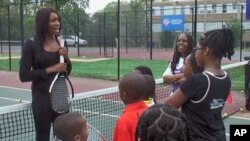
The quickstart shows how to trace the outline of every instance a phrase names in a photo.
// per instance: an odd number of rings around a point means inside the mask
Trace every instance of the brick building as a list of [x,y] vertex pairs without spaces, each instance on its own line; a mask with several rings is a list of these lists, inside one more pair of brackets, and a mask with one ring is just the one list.
[[[242,41],[245,43],[250,42],[250,20],[246,20],[246,0],[197,0],[197,34],[213,29],[226,27],[226,23],[236,19],[238,22],[242,21],[242,25],[244,30]],[[185,17],[184,31],[192,33],[193,29],[194,17],[195,8],[195,4],[194,0],[155,0],[153,3],[153,35],[153,40],[157,42],[159,39],[159,34],[162,32],[161,27],[162,26],[161,21],[161,17],[164,15],[184,15]]]

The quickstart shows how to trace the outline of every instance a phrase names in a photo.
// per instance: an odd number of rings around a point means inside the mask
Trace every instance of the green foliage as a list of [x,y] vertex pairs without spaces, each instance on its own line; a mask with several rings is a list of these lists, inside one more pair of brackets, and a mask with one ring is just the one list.
[[[242,37],[241,34],[241,21],[236,18],[233,18],[231,21],[227,22],[226,21],[226,26],[233,31],[235,39],[235,44],[238,45],[242,39],[240,38]],[[242,33],[243,31],[242,35],[243,35],[245,31],[244,32],[244,27],[242,24]]]
[[233,90],[239,91],[244,90],[244,84],[245,76],[244,78],[245,71],[244,66],[239,66],[241,67],[236,67],[229,69],[226,70],[228,73],[232,81],[230,82],[232,82],[232,86],[230,86],[234,89]]
[[[71,75],[75,76],[86,77],[103,79],[116,80],[117,78],[117,59],[111,59],[109,60],[100,61],[92,62],[72,62],[72,67],[73,67]],[[154,74],[155,78],[161,78],[162,74],[165,70],[167,65],[166,61],[160,60],[148,60],[128,59],[121,59],[120,62],[120,76],[122,76],[127,73],[130,72],[136,67],[140,65],[144,65],[150,67],[152,70]],[[0,61],[2,62],[0,65],[0,70],[8,70],[9,68],[9,59],[5,59]],[[19,60],[17,59],[12,59],[12,63],[11,61],[12,66],[12,70],[17,71],[19,70]],[[2,56],[3,57],[1,54],[0,57]],[[7,57],[6,54],[5,57]]]
[[[24,26],[24,34],[25,39],[30,37],[33,36],[34,32],[34,27],[35,15],[38,9],[42,8],[43,7],[51,7],[57,9],[57,10],[62,17],[62,21],[66,24],[62,23],[63,27],[63,29],[67,29],[67,30],[69,34],[73,34],[77,33],[78,29],[77,28],[78,22],[81,27],[86,23],[86,22],[88,18],[84,11],[85,9],[88,5],[89,0],[41,0],[37,1],[31,0],[23,0]],[[20,0],[1,0],[0,9],[0,17],[1,39],[4,40],[8,40],[8,26],[10,26],[10,32],[11,40],[19,40],[21,39],[20,28]],[[8,23],[8,5],[10,5],[10,18],[10,23]],[[83,33],[85,32],[84,28],[80,28],[79,30],[82,34]],[[79,17],[75,16],[77,13],[80,15]],[[76,21],[79,20],[79,22]]]
[[144,2],[139,0],[134,0],[136,1],[131,1],[128,6],[128,8],[122,17],[124,17],[122,22],[125,23],[126,23],[127,31],[127,35],[132,37],[133,38],[129,38],[128,41],[131,46],[136,46],[136,47],[140,46],[144,46],[144,43],[146,34],[145,29],[147,29],[145,21],[147,17],[146,18],[146,13],[144,10],[144,6],[145,8]]
[[[96,78],[100,79],[117,80],[117,59],[111,59],[109,60],[100,61],[94,62],[72,62],[73,69],[71,75],[81,77]],[[120,75],[121,77],[125,74],[132,71],[136,66],[143,65],[147,66],[151,69],[153,73],[155,78],[161,78],[163,73],[168,65],[166,61],[160,60],[148,60],[128,59],[121,59],[120,62]],[[232,82],[232,88],[230,89],[238,91],[244,90],[244,66],[239,66],[241,67],[236,67],[229,69],[226,70],[231,78]],[[0,70],[9,70],[9,61],[10,60],[6,59],[5,60],[1,60],[0,66]],[[19,69],[19,60],[17,59],[12,59],[11,66],[12,70],[14,71],[18,71]],[[0,54],[0,58],[4,56]],[[6,57],[8,55],[4,55]]]
[[[124,46],[125,42],[126,42],[128,46],[145,46],[146,34],[146,14],[144,8],[145,8],[145,4],[143,1],[135,0],[134,1],[130,1],[130,3],[123,1],[120,4],[120,32],[121,42]],[[91,19],[92,20],[92,24],[87,26],[88,32],[90,36],[90,33],[92,37],[93,33],[97,38],[97,42],[95,42],[95,45],[99,45],[101,43],[99,42],[103,43],[102,39],[106,38],[106,45],[110,46],[114,46],[114,42],[117,35],[117,11],[118,7],[117,6],[118,2],[111,2],[105,7],[103,11],[98,11],[98,13],[95,13]],[[101,38],[101,41],[100,40],[99,38]]]

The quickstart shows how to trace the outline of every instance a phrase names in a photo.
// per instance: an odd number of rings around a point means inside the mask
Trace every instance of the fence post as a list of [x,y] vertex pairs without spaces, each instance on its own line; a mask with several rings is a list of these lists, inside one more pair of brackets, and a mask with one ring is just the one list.
[[[3,53],[2,41],[2,37],[1,35],[0,37],[0,42],[1,40],[0,44],[1,48],[1,53]],[[2,21],[0,17],[0,36],[1,34],[2,36],[2,22],[1,21]]]
[[11,72],[11,40],[10,37],[11,39],[10,34],[10,27],[11,29],[10,24],[11,24],[10,19],[10,4],[7,5],[8,19],[8,39],[9,53],[9,69]]
[[245,66],[245,95],[246,99],[245,108],[248,110],[250,110],[250,56],[246,56],[245,58],[244,56],[244,59],[249,61]]
[[150,8],[151,6],[150,10],[151,8],[150,13],[150,25],[151,23],[150,28],[151,26],[150,31],[150,60],[152,60],[152,53],[153,39],[152,41],[153,33],[153,28],[152,30],[153,26],[153,19],[152,18],[153,14],[152,16],[153,12],[152,14],[153,10],[153,0],[150,1]]
[[20,0],[20,28],[21,42],[21,49],[23,49],[24,41],[24,25],[23,22],[24,24],[24,19],[23,14],[24,16],[23,11],[23,0]]
[[117,52],[117,59],[118,57],[117,62],[117,79],[120,80],[120,0],[118,0],[117,11],[117,37],[118,41]]
[[242,32],[243,24],[242,26],[243,18],[243,5],[241,5],[241,16],[240,20],[241,18],[241,23],[240,36],[240,41],[239,39],[240,43],[240,63],[242,60],[242,38],[243,30]]

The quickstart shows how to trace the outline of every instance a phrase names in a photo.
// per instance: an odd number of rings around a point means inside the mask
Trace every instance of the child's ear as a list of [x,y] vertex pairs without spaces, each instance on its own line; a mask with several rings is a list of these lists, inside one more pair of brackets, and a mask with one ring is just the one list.
[[81,139],[79,134],[77,134],[76,136],[75,134],[74,141],[82,141],[79,139]]
[[204,50],[204,55],[208,55],[210,51],[210,50],[207,46]]
[[123,100],[126,100],[126,97],[127,95],[125,91],[123,91]]

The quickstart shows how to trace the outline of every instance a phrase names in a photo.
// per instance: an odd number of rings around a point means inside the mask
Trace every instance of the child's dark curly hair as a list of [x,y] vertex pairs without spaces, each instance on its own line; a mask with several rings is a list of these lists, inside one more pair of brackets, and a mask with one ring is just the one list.
[[234,53],[234,36],[232,30],[225,28],[223,29],[218,29],[209,31],[204,34],[202,34],[199,40],[199,44],[205,47],[207,47],[213,50],[214,56],[219,57],[221,60],[223,56],[229,58],[227,59],[231,60],[231,57]]
[[187,119],[186,116],[175,108],[165,104],[155,104],[147,109],[141,116],[138,122],[136,130],[136,140],[145,141],[190,141],[191,139],[191,128],[190,124]]
[[133,70],[139,70],[141,74],[145,74],[149,75],[153,77],[153,74],[150,68],[146,66],[138,66]]

